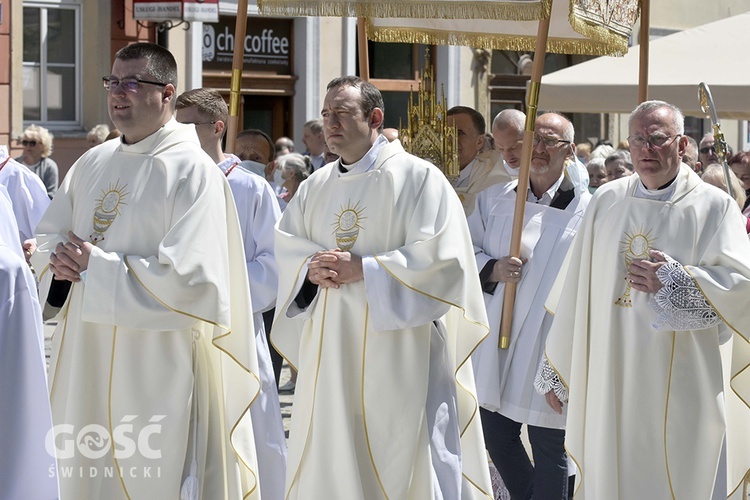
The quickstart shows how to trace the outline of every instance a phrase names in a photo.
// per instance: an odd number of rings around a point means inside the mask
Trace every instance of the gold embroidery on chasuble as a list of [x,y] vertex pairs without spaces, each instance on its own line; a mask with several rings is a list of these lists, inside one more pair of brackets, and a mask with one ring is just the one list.
[[120,213],[120,206],[127,204],[125,200],[129,193],[125,191],[127,184],[120,186],[119,181],[113,185],[111,183],[105,192],[103,189],[101,196],[95,200],[96,204],[93,216],[93,226],[94,230],[89,236],[89,240],[92,244],[96,245],[105,239],[104,234],[109,228]]
[[349,251],[355,244],[359,235],[359,231],[363,229],[361,223],[365,218],[362,214],[366,207],[360,207],[359,202],[353,205],[350,199],[345,206],[341,206],[340,211],[335,214],[336,221],[333,223],[337,246],[343,251]]
[[[656,238],[651,236],[652,229],[645,232],[642,227],[639,229],[634,229],[629,232],[625,231],[623,240],[621,240],[621,250],[625,263],[626,272],[632,261],[636,259],[650,259],[649,252]],[[631,294],[631,285],[626,275],[624,279],[626,283],[625,290],[621,296],[615,301],[615,305],[622,307],[632,307]]]

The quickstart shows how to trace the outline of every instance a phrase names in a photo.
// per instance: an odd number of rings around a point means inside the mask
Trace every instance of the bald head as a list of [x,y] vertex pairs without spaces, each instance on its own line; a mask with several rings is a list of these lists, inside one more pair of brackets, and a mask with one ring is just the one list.
[[492,135],[494,139],[496,148],[502,155],[507,164],[513,169],[518,169],[520,165],[523,135],[526,116],[524,113],[516,109],[506,109],[497,114],[493,121],[492,130]]

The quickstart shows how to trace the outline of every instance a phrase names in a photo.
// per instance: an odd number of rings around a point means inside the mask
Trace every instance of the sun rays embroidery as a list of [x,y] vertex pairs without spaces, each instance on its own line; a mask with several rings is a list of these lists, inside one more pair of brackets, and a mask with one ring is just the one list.
[[353,207],[350,199],[346,206],[342,206],[339,212],[335,214],[336,220],[332,225],[334,228],[333,233],[335,233],[337,246],[343,251],[349,251],[354,245],[362,228],[361,222],[365,219],[362,215],[366,207],[360,207],[359,201]]
[[104,234],[109,228],[120,213],[120,209],[121,205],[127,205],[125,199],[130,193],[125,191],[127,184],[120,186],[118,182],[109,186],[107,190],[103,190],[100,198],[96,199],[96,205],[94,209],[93,222],[94,232],[89,235],[90,242],[95,245],[104,240]]
[[[653,242],[656,238],[651,237],[652,230],[644,231],[643,226],[639,229],[635,229],[624,233],[624,238],[620,241],[621,249],[620,253],[623,255],[626,270],[634,259],[649,259],[649,251],[652,247]],[[631,284],[625,276],[626,287],[624,293],[615,301],[615,305],[622,307],[632,307],[631,295]]]

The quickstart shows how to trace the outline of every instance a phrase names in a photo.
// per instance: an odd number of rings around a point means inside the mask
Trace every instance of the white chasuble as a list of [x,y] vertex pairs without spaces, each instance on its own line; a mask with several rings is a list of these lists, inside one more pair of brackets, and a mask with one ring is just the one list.
[[[551,320],[543,306],[584,213],[591,195],[584,193],[574,198],[564,210],[534,203],[526,203],[520,257],[528,260],[522,268],[521,281],[517,284],[509,349],[499,349],[499,333],[505,287],[505,283],[498,283],[493,293],[484,295],[490,324],[490,337],[481,344],[472,357],[480,405],[518,422],[542,427],[563,429],[565,425],[565,415],[556,414],[534,389],[533,382],[539,363],[544,354],[544,345]],[[479,194],[477,207],[468,220],[476,254],[477,266],[481,270],[491,260],[509,255],[516,195],[514,183],[493,186]]]
[[496,151],[487,151],[477,155],[471,166],[471,172],[470,172],[465,186],[454,188],[460,199],[467,217],[472,213],[476,204],[476,199],[477,195],[489,187],[499,183],[507,183],[512,181],[512,177],[504,167],[502,155]]
[[[748,309],[750,293],[750,249],[739,210],[732,199],[701,180],[683,164],[672,200],[665,202],[633,197],[638,175],[608,183],[597,190],[546,306],[556,315],[546,346],[547,357],[570,391],[565,445],[580,471],[575,498],[601,499],[664,498],[710,499],[716,493],[741,497],[742,479],[750,467],[750,440],[748,434],[750,391],[750,361]],[[719,326],[690,331],[659,331],[651,326],[656,316],[647,303],[652,295],[631,289],[626,281],[626,266],[634,258],[648,258],[648,249],[661,250],[683,265],[734,336],[729,348]],[[723,460],[722,443],[726,442],[726,464]],[[722,362],[730,371],[722,372]]]
[[6,188],[13,207],[13,211],[18,227],[19,237],[21,242],[34,237],[36,226],[43,215],[50,202],[45,185],[37,175],[24,165],[9,157],[5,146],[0,146],[0,184]]
[[74,283],[57,319],[50,370],[50,389],[54,424],[60,429],[57,441],[61,495],[74,499],[179,498],[183,481],[194,468],[199,482],[199,499],[260,498],[250,407],[259,390],[258,372],[249,289],[236,210],[224,175],[200,148],[193,128],[171,122],[133,146],[110,140],[84,154],[71,169],[36,231],[40,247],[35,254],[35,266],[49,283],[47,261],[57,242],[66,241],[69,230],[94,244],[84,282]]
[[[287,486],[288,499],[447,499],[492,498],[470,359],[470,354],[487,334],[486,316],[465,218],[460,202],[439,169],[404,152],[398,141],[383,146],[376,159],[363,166],[364,159],[348,173],[340,173],[338,161],[324,166],[303,183],[283,215],[277,229],[276,254],[280,264],[280,286],[272,342],[299,372],[290,435]],[[307,263],[315,252],[339,247],[363,257],[364,280],[336,288],[319,289],[310,306],[301,311],[294,302],[307,273]]]

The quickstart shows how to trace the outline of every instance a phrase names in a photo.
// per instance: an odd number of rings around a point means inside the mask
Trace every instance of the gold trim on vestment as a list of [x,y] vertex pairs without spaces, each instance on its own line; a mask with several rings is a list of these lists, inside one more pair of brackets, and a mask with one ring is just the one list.
[[[117,328],[115,325],[113,329],[109,379],[108,384],[108,398],[107,403],[108,407],[107,411],[108,415],[108,423],[110,436],[114,436],[112,421],[112,413],[111,409],[112,405],[112,384],[114,367],[115,349],[117,332]],[[123,490],[128,500],[131,499],[123,478],[118,460],[117,459],[115,451],[115,447],[113,444],[112,449],[113,458]]]
[[[534,51],[536,43],[536,35],[508,35],[493,33],[476,33],[449,31],[433,29],[406,27],[376,27],[368,20],[367,32],[369,40],[377,42],[400,43],[411,43],[431,45],[460,45],[486,49],[518,51]],[[554,53],[599,56],[608,55],[621,55],[627,51],[627,40],[621,45],[608,45],[602,42],[584,38],[578,39],[554,37],[549,37],[547,43],[547,52]]]
[[261,389],[261,385],[259,377],[229,352],[225,349],[217,344],[218,341],[228,336],[234,332],[228,327],[183,311],[178,310],[170,306],[163,301],[146,286],[134,270],[129,264],[127,256],[123,256],[123,261],[129,273],[131,273],[138,283],[160,304],[171,311],[206,323],[225,331],[225,333],[211,339],[211,345],[217,349],[235,362],[258,382],[258,389],[248,405],[241,413],[231,428],[229,435],[229,439],[236,457],[243,464],[253,477],[255,481],[254,485],[247,493],[243,494],[243,498],[245,498],[258,488],[258,477],[254,469],[247,464],[235,447],[232,439],[234,431],[248,412],[252,404],[257,398]]
[[[489,326],[467,317],[466,310],[462,307],[435,296],[423,291],[417,289],[404,282],[392,272],[384,264],[377,256],[373,256],[377,263],[395,280],[407,288],[415,292],[442,303],[449,305],[458,309],[462,312],[463,319],[468,322],[483,328],[486,332],[470,351],[466,357],[457,364],[454,373],[454,378],[456,385],[467,393],[474,402],[474,409],[464,428],[460,430],[460,438],[463,438],[464,434],[472,424],[479,411],[479,406],[478,401],[474,393],[465,387],[458,379],[458,373],[465,363],[470,359],[472,354],[478,347],[489,335]],[[488,496],[492,497],[477,486],[478,490]],[[469,481],[468,476],[466,480],[476,487],[473,481]]]
[[365,404],[365,365],[367,342],[368,323],[369,311],[369,305],[366,304],[365,311],[365,316],[363,338],[361,380],[361,395],[362,417],[366,444],[368,449],[368,453],[379,485],[386,499],[388,500],[389,498],[381,479],[373,454],[368,431]]
[[321,363],[323,335],[325,328],[327,302],[329,289],[324,287],[323,307],[320,330],[318,352],[316,368],[313,389],[313,394],[310,412],[310,418],[308,425],[307,432],[295,473],[287,491],[284,499],[288,499],[295,484],[298,479],[302,463],[312,430],[312,417],[315,412],[316,396],[319,373]]
[[663,440],[665,465],[670,492],[673,499],[676,498],[673,487],[669,464],[667,440],[667,435],[669,404],[671,389],[671,383],[672,377],[676,336],[676,332],[672,331],[672,345],[670,359],[669,372],[666,395],[664,414],[664,424],[663,429],[664,435]]
[[539,2],[528,2],[524,5],[518,5],[518,2],[458,1],[428,1],[430,0],[396,2],[373,0],[322,1],[318,0],[258,0],[258,7],[261,14],[268,15],[297,17],[304,16],[333,17],[400,18],[411,18],[428,19],[432,18],[453,19],[491,19],[525,21],[538,20],[545,12],[549,12],[550,0],[543,0]]

